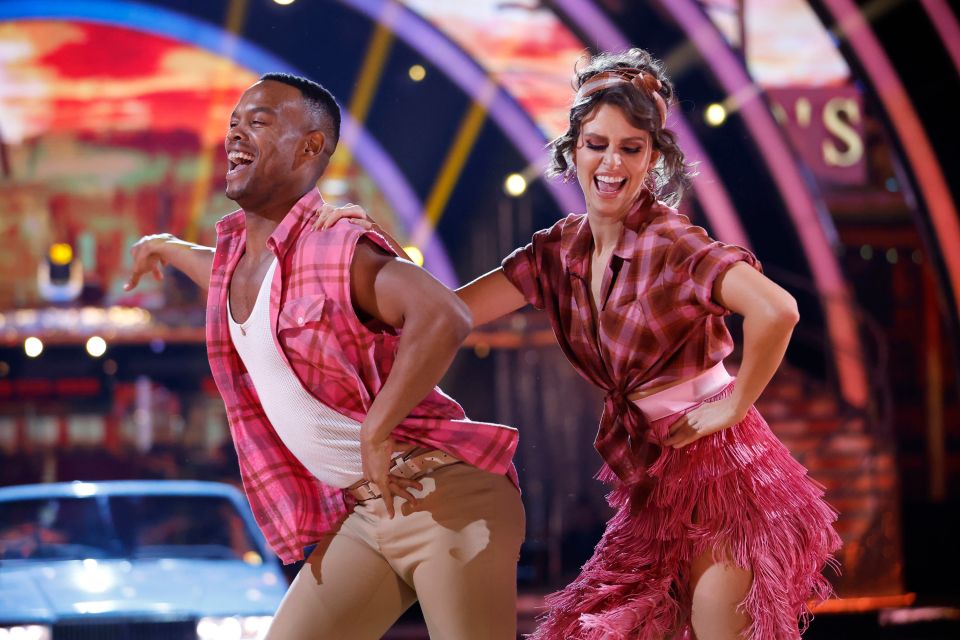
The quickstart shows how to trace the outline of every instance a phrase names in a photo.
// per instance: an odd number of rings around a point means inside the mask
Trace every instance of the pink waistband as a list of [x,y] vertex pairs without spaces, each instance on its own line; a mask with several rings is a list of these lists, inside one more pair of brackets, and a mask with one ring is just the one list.
[[735,379],[726,371],[722,361],[708,370],[691,379],[648,396],[637,399],[633,401],[643,414],[647,420],[651,422],[682,411],[716,394],[722,390]]

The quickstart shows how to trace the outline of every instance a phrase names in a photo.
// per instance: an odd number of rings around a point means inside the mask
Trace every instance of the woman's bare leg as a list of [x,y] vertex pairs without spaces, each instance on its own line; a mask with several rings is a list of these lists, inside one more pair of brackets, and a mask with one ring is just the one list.
[[745,599],[752,582],[752,572],[738,567],[728,560],[715,561],[712,550],[707,550],[691,564],[692,624],[697,640],[739,640],[750,621],[749,616],[739,606]]

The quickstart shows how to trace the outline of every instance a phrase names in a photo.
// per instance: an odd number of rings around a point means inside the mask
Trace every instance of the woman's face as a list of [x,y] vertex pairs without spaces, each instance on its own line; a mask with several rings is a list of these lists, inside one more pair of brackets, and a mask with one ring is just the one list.
[[584,193],[588,212],[594,215],[617,218],[625,216],[631,206],[640,195],[646,175],[656,162],[660,154],[653,149],[650,132],[637,128],[629,122],[620,107],[603,103],[583,120],[579,137],[574,153],[574,161],[578,180]]

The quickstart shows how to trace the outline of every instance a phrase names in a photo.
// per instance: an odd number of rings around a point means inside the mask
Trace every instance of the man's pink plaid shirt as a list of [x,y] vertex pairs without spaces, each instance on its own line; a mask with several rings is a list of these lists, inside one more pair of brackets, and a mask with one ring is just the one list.
[[[322,199],[315,189],[304,196],[292,209],[267,241],[279,261],[270,292],[270,318],[276,345],[306,389],[322,403],[361,423],[392,367],[400,335],[388,327],[370,329],[358,320],[352,306],[349,277],[351,260],[358,240],[367,238],[390,252],[385,240],[343,220],[324,232],[310,229]],[[303,549],[336,527],[354,505],[344,490],[322,484],[285,448],[266,417],[250,379],[229,337],[227,299],[231,276],[244,251],[246,238],[244,212],[240,209],[217,223],[218,241],[211,275],[206,322],[208,356],[213,376],[224,401],[246,492],[256,519],[272,549],[286,564],[303,558]],[[519,439],[515,429],[501,425],[469,421],[460,405],[436,387],[392,433],[397,440],[445,451],[480,469],[505,474],[517,485],[516,471],[511,461]]]

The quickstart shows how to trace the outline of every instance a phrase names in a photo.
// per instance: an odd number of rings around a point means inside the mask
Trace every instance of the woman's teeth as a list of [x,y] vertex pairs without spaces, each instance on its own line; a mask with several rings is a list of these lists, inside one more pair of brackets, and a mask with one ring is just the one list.
[[598,191],[602,193],[614,193],[620,190],[626,181],[626,178],[619,178],[610,176],[599,175],[595,176],[595,181]]

